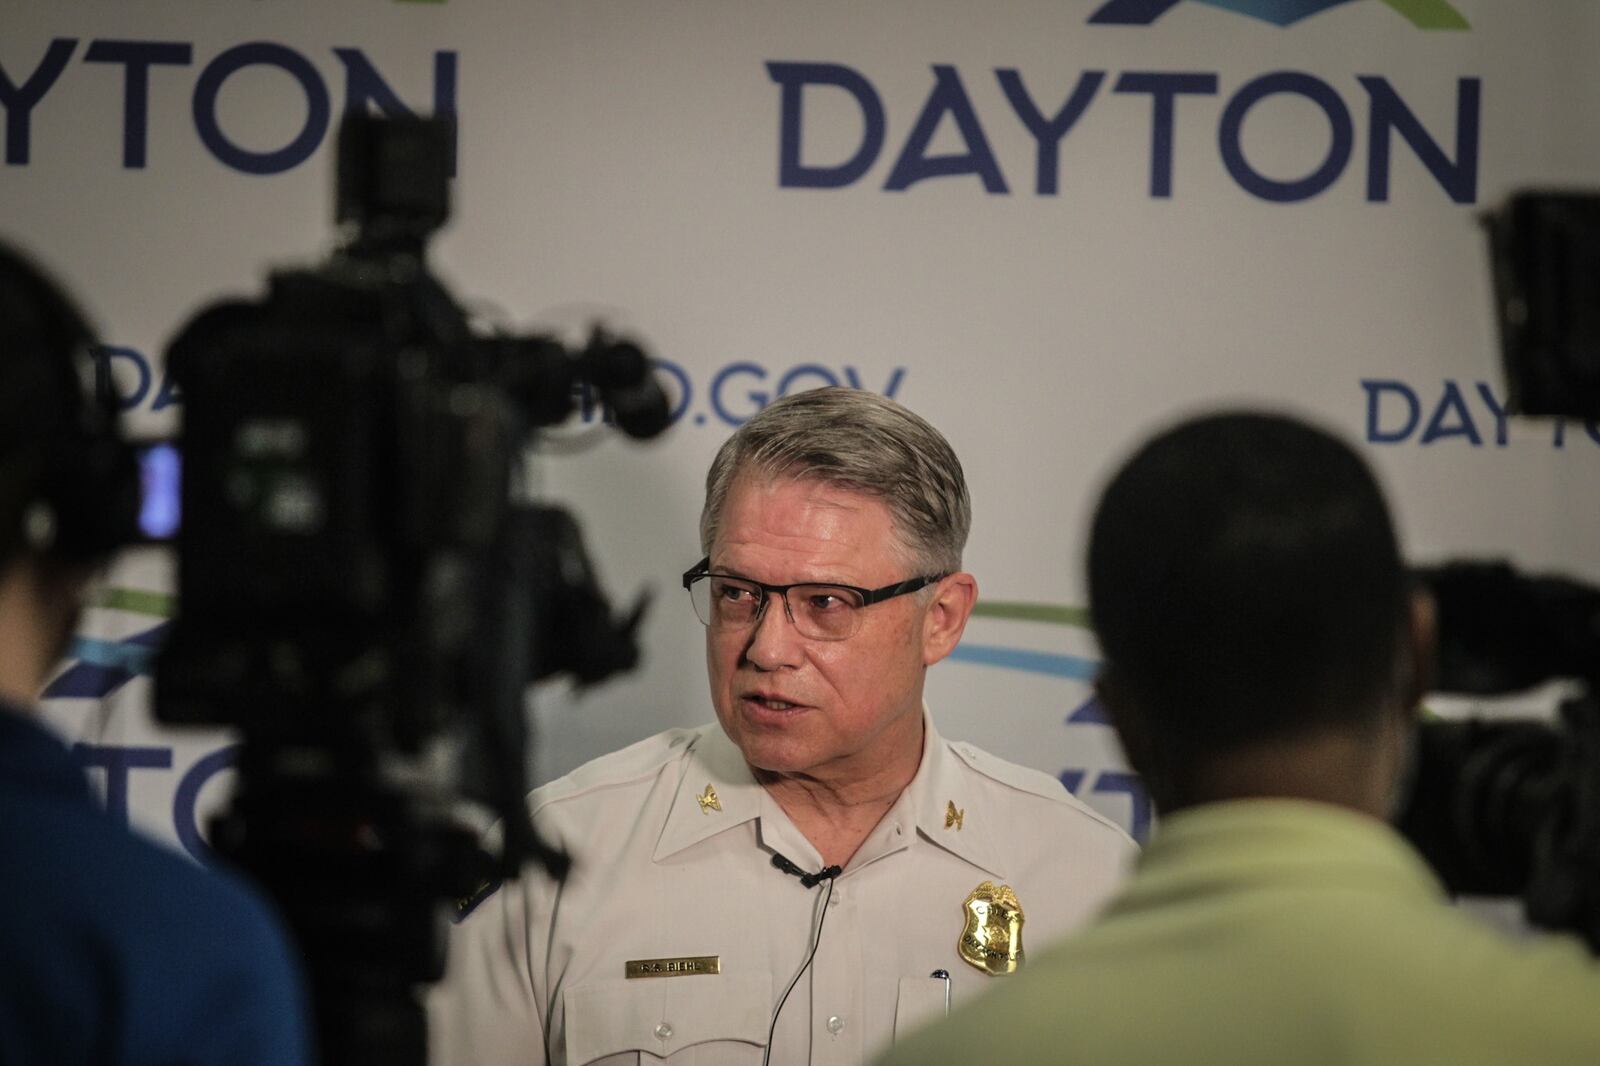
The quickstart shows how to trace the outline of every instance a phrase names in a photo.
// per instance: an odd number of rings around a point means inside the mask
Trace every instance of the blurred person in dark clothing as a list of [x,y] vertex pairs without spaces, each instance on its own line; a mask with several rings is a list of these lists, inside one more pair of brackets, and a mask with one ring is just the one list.
[[230,875],[202,868],[135,835],[103,814],[66,745],[41,722],[33,704],[74,631],[84,590],[116,546],[123,522],[137,506],[138,486],[131,453],[117,442],[113,406],[93,389],[92,334],[69,298],[17,252],[0,243],[0,901],[0,1064],[225,1064],[231,1066],[297,1066],[310,1060],[305,1005],[296,963],[279,925],[250,889]]

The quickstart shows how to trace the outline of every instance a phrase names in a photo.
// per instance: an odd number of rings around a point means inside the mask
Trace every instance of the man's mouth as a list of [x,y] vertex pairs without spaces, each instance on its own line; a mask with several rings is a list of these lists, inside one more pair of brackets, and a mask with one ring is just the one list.
[[742,697],[747,701],[766,710],[777,711],[786,711],[802,707],[803,705],[772,696],[755,693],[751,693]]

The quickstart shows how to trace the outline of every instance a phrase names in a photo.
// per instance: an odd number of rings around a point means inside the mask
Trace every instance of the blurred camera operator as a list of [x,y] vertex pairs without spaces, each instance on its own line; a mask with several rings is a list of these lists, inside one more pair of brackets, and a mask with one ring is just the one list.
[[107,817],[92,798],[84,775],[61,740],[38,720],[33,704],[74,631],[85,587],[131,527],[139,495],[132,453],[118,440],[111,402],[93,389],[91,333],[71,301],[17,252],[0,244],[0,900],[0,1064],[215,1064],[219,1066],[298,1066],[310,1058],[298,972],[281,929],[254,895],[228,874],[205,870],[137,836]]
[[1405,774],[1433,644],[1431,605],[1414,594],[1380,490],[1360,458],[1346,444],[1290,418],[1241,413],[1203,417],[1168,430],[1143,446],[1112,479],[1095,512],[1087,554],[1091,609],[1105,661],[1097,686],[1132,764],[1143,776],[1162,819],[1130,882],[1098,921],[1053,949],[1016,982],[896,1048],[888,1066],[968,1063],[1317,1064],[1592,1064],[1600,1061],[1600,967],[1575,940],[1552,936],[1516,943],[1450,906],[1418,854],[1387,823]]
[[586,765],[531,795],[535,824],[573,854],[574,872],[563,886],[534,873],[469,902],[432,1015],[435,1061],[486,1066],[638,1062],[858,1064],[919,1023],[1009,977],[1024,961],[1024,938],[1038,944],[1080,925],[1110,894],[1134,848],[1122,830],[1074,800],[1056,780],[939,735],[923,701],[925,673],[956,646],[978,595],[974,577],[960,568],[971,512],[961,466],[942,434],[903,406],[861,390],[826,388],[785,397],[743,425],[718,452],[709,474],[700,532],[705,557],[684,573],[686,623],[704,625],[714,725],[669,731]]

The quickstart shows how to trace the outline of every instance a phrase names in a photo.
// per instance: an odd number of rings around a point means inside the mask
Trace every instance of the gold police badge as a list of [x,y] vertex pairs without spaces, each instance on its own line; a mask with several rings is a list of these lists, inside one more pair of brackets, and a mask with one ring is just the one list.
[[968,896],[964,904],[965,926],[958,941],[958,953],[969,964],[991,975],[1012,974],[1024,964],[1022,926],[1025,919],[1019,900],[1009,885],[996,886],[992,881],[984,881]]

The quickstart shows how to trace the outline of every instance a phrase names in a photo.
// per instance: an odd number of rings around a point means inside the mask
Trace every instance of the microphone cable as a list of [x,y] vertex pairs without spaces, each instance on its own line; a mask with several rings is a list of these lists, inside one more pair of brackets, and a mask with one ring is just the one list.
[[822,902],[821,914],[817,921],[816,931],[804,962],[786,988],[774,1011],[762,1060],[763,1066],[769,1066],[777,1021],[790,994],[811,965],[820,945],[820,940],[834,889],[834,879],[842,873],[842,868],[837,865],[827,867],[813,874],[807,874],[781,853],[773,853],[772,865],[787,874],[797,877],[805,888],[810,889],[826,879],[828,888]]

